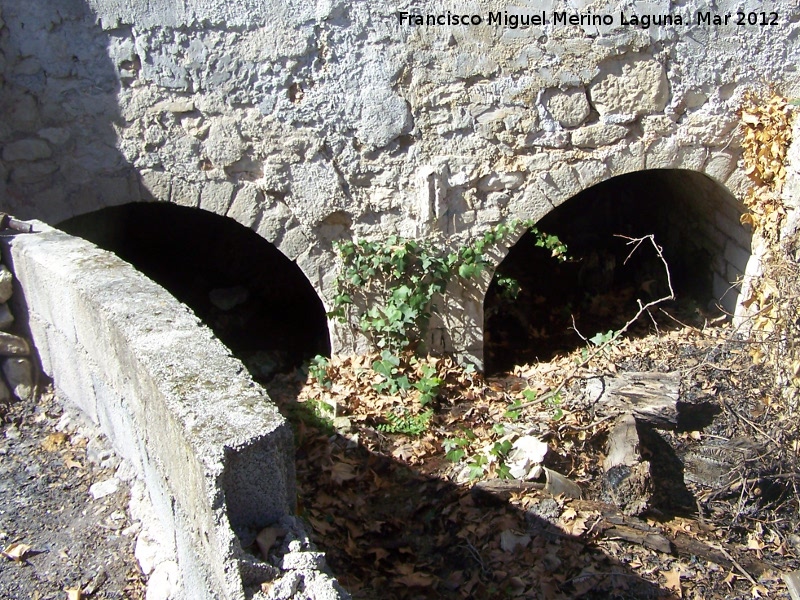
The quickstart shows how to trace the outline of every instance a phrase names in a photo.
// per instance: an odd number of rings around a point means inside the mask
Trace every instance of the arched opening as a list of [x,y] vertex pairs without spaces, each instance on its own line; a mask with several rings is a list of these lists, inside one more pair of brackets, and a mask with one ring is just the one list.
[[[569,260],[560,263],[552,258],[550,252],[538,246],[531,232],[522,236],[497,269],[484,301],[484,343],[487,374],[507,370],[515,365],[545,360],[574,349],[596,334],[618,329],[637,312],[637,299],[645,303],[668,294],[665,268],[652,244],[644,243],[631,254],[633,246],[625,239],[653,235],[667,263],[676,300],[662,307],[683,323],[700,323],[715,311],[733,312],[738,300],[738,286],[750,255],[750,234],[738,221],[743,208],[727,190],[704,174],[684,170],[650,170],[619,176],[584,190],[549,213],[537,223],[538,230],[558,236],[568,247]],[[631,333],[644,333],[654,325],[649,319],[641,319]],[[516,299],[503,281],[518,285]],[[667,318],[665,325],[677,323],[656,310],[653,315]]]
[[292,370],[316,354],[330,354],[330,342],[324,306],[312,286],[298,266],[256,233],[231,219],[198,209],[163,203],[138,203],[108,208],[62,221],[59,227],[68,233],[84,238],[116,254],[165,288],[180,301],[188,305],[243,362],[256,379],[266,383],[277,373]]

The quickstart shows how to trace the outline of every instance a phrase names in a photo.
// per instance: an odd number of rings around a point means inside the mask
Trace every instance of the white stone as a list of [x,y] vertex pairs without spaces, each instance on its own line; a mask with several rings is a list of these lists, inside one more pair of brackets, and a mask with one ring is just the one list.
[[493,173],[482,178],[478,184],[478,188],[482,191],[497,191],[517,189],[521,186],[525,179],[525,174],[521,172],[507,172],[503,173]]
[[33,394],[33,380],[32,365],[30,360],[23,358],[6,358],[3,363],[2,368],[7,384],[17,398],[24,400],[30,399]]
[[196,185],[181,179],[176,178],[172,180],[171,195],[171,201],[177,205],[192,208],[198,207],[200,200],[200,188]]
[[142,571],[145,576],[149,575],[155,569],[156,565],[165,560],[166,556],[160,543],[152,536],[148,530],[142,530],[137,537],[134,551],[134,555]]
[[171,175],[161,171],[151,170],[146,170],[141,173],[141,189],[140,194],[144,200],[168,201],[171,196]]
[[622,125],[597,123],[578,129],[572,133],[572,141],[575,146],[586,148],[596,148],[614,143],[625,137],[628,132],[628,128]]
[[509,454],[506,463],[512,476],[516,479],[526,479],[532,476],[532,470],[543,462],[548,450],[548,445],[534,436],[522,436],[515,441]]
[[165,561],[158,564],[154,569],[147,582],[146,596],[146,600],[177,600],[180,596],[181,589],[180,582],[181,575],[179,566],[176,562],[170,561]]
[[119,488],[119,481],[114,477],[97,483],[95,483],[89,487],[89,493],[95,501],[115,493]]
[[558,93],[549,99],[547,106],[550,113],[563,127],[576,127],[582,124],[590,114],[590,106],[584,88],[574,88],[562,93]]
[[718,146],[723,145],[728,141],[730,134],[737,126],[739,121],[736,115],[727,115],[715,114],[709,111],[700,111],[690,114],[683,124],[680,130],[682,134],[693,138],[695,142],[708,146]]
[[657,61],[646,55],[633,54],[601,65],[601,73],[589,89],[590,101],[601,115],[613,114],[632,115],[640,115],[662,111],[666,105],[669,98],[669,88],[664,67]]

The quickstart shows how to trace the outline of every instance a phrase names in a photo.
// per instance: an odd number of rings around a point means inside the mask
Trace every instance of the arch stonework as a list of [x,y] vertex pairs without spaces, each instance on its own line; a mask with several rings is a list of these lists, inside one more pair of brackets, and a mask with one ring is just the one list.
[[[329,309],[337,267],[333,243],[337,239],[438,235],[456,245],[509,218],[539,218],[582,190],[619,175],[649,169],[684,169],[706,174],[741,199],[748,185],[739,163],[738,110],[743,94],[769,80],[783,95],[800,96],[798,23],[789,0],[776,0],[781,27],[710,27],[697,22],[694,11],[736,12],[741,7],[731,0],[682,8],[683,24],[644,28],[622,25],[616,5],[597,3],[592,12],[615,14],[613,26],[572,26],[554,22],[554,13],[580,14],[586,11],[570,0],[546,2],[547,24],[517,29],[486,24],[487,14],[508,8],[492,0],[469,7],[485,21],[477,26],[412,27],[400,20],[392,3],[285,3],[273,1],[154,3],[143,0],[65,0],[56,13],[40,3],[4,3],[1,8],[0,113],[7,116],[0,129],[0,203],[6,212],[53,223],[103,207],[141,201],[165,201],[226,215],[259,233],[299,265]],[[481,314],[467,302],[462,314],[447,315],[439,345],[468,353],[477,350],[471,333]],[[360,344],[348,329],[332,325],[334,351],[354,351]],[[424,15],[441,10],[432,0],[415,4]],[[470,293],[453,290],[453,307]],[[633,0],[621,10],[646,10]]]

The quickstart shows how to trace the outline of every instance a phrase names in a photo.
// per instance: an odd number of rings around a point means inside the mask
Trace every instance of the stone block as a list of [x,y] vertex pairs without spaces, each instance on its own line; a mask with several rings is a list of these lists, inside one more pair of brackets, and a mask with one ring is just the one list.
[[33,367],[31,361],[25,358],[7,358],[3,361],[2,370],[9,388],[18,399],[23,400],[30,400],[33,396],[34,385],[33,372]]
[[673,138],[663,138],[655,141],[648,147],[645,162],[645,168],[649,169],[670,168],[674,167],[678,164],[680,148],[677,141]]
[[726,245],[724,256],[725,256],[726,261],[735,267],[739,273],[744,273],[748,262],[750,258],[750,252],[732,241],[729,241]]
[[728,142],[739,121],[735,114],[717,114],[700,110],[689,115],[681,127],[681,132],[685,135],[693,138],[696,142],[705,146],[722,146]]
[[549,170],[548,176],[559,191],[559,197],[565,200],[573,196],[583,190],[571,165],[564,163],[559,163]]
[[177,205],[192,208],[197,208],[200,203],[200,187],[181,178],[176,178],[172,180],[171,193],[171,201]]
[[69,129],[58,127],[50,127],[39,130],[37,133],[39,137],[48,141],[51,145],[60,146],[64,144],[69,140],[71,135]]
[[600,115],[640,115],[659,112],[664,109],[669,99],[669,87],[664,67],[657,61],[646,55],[630,54],[601,65],[601,71],[589,88],[589,95],[592,103]]
[[13,276],[12,274],[5,265],[0,264],[0,302],[5,303],[11,298],[13,291]]
[[220,215],[225,215],[231,202],[232,197],[234,190],[233,184],[227,181],[213,181],[204,184],[201,190],[199,207],[204,210]]
[[574,169],[579,182],[583,189],[587,189],[592,186],[603,181],[609,177],[608,167],[603,163],[595,160],[584,160],[574,165]]
[[638,141],[627,145],[612,153],[606,160],[611,175],[614,176],[644,169],[645,167],[645,155],[642,141]]
[[171,179],[168,173],[162,171],[150,170],[146,170],[141,173],[141,198],[146,201],[152,200],[159,201],[168,201],[171,196]]
[[563,92],[557,93],[550,98],[547,103],[548,110],[554,119],[558,121],[563,127],[576,127],[582,124],[590,114],[590,106],[584,88],[574,88]]
[[257,225],[260,216],[265,204],[265,196],[255,185],[245,184],[239,188],[230,207],[227,212],[227,216],[233,219],[244,226],[254,229]]
[[297,259],[311,245],[311,241],[301,227],[293,227],[285,232],[277,246],[280,251],[291,260]]
[[20,185],[27,185],[51,181],[51,175],[57,171],[59,167],[57,163],[51,160],[43,160],[34,162],[21,162],[17,163],[12,167],[11,172],[10,179],[12,183]]
[[628,133],[628,128],[622,125],[612,124],[597,123],[575,130],[572,134],[572,143],[576,146],[584,148],[596,148],[612,144],[624,138]]
[[38,139],[25,139],[7,144],[4,148],[2,156],[5,161],[33,161],[48,158],[52,155],[52,149],[46,141]]
[[704,171],[708,175],[720,183],[725,182],[736,167],[736,160],[729,152],[718,152],[711,155],[706,162]]

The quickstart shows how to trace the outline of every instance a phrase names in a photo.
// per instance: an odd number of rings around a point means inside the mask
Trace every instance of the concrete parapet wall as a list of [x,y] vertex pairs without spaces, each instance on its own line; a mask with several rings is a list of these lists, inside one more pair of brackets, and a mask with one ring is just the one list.
[[241,539],[251,540],[259,529],[291,513],[295,499],[292,433],[264,390],[250,379],[243,366],[186,307],[123,261],[87,242],[37,223],[37,233],[2,237],[3,252],[19,283],[21,308],[25,312],[44,371],[53,378],[57,391],[82,408],[104,430],[122,456],[129,460],[146,483],[161,523],[175,541],[188,598],[244,599],[246,586],[257,583],[258,569],[242,552]]

